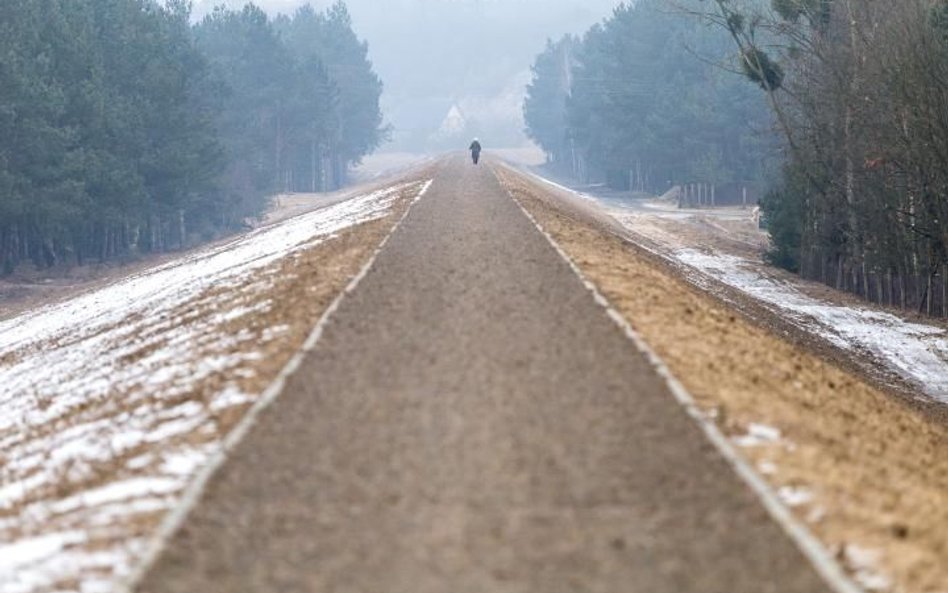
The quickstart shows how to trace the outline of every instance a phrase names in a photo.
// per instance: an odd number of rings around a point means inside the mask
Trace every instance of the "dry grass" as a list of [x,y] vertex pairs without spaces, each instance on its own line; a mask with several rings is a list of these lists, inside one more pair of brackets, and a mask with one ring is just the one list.
[[890,582],[890,591],[943,593],[948,587],[948,429],[875,388],[863,380],[769,332],[687,282],[628,243],[561,210],[542,190],[519,176],[501,171],[499,176],[518,201],[530,211],[610,301],[657,352],[704,408],[715,411],[724,431],[733,436],[746,433],[749,424],[760,423],[778,428],[784,437],[778,444],[742,449],[752,462],[773,472],[767,477],[775,487],[803,488],[812,493],[814,499],[793,509],[849,568],[858,548],[877,553],[875,565]]

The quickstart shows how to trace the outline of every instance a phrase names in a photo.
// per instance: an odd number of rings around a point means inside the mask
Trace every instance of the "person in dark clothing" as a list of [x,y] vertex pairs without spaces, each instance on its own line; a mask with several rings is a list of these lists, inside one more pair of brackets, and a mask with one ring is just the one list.
[[479,161],[481,150],[482,152],[482,147],[477,138],[475,138],[469,148],[472,154],[472,159],[474,164],[477,165]]

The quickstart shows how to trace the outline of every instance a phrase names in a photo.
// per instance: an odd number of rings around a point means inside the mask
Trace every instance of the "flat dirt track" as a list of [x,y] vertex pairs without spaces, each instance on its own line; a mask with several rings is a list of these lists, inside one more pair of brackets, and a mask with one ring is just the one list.
[[829,589],[677,403],[658,376],[497,181],[490,169],[456,158],[442,165],[428,194],[416,204],[361,283],[331,319],[322,338],[272,406],[211,481],[204,497],[138,589],[144,593],[160,592],[571,593],[589,592],[706,593],[822,592]]

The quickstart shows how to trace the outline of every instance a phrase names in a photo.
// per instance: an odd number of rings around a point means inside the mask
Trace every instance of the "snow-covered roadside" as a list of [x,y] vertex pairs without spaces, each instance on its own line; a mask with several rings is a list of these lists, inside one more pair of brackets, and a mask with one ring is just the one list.
[[948,404],[948,332],[938,327],[909,322],[890,314],[866,308],[827,303],[804,294],[790,282],[768,275],[760,270],[761,265],[741,257],[715,252],[704,252],[693,249],[681,249],[670,252],[673,258],[753,297],[806,331],[814,332],[839,348],[857,350],[870,355],[903,378],[917,385],[928,395]]
[[47,591],[109,591],[131,571],[159,517],[175,504],[193,474],[218,447],[229,425],[259,394],[241,388],[263,356],[264,347],[288,329],[278,326],[251,333],[242,321],[264,314],[274,306],[270,292],[281,264],[346,229],[388,215],[398,198],[423,192],[424,183],[398,185],[261,229],[228,243],[136,275],[101,290],[0,323],[0,593]]
[[608,214],[636,236],[645,237],[650,244],[642,246],[656,254],[697,273],[692,279],[701,284],[701,276],[712,278],[746,294],[804,331],[817,335],[838,347],[871,357],[874,362],[919,388],[921,392],[939,401],[948,403],[948,332],[936,326],[910,322],[893,315],[867,307],[849,306],[824,301],[808,295],[788,276],[772,269],[759,259],[745,253],[737,254],[724,252],[716,246],[702,245],[686,232],[676,234],[674,230],[678,221],[684,226],[693,214],[683,213],[668,207],[652,207],[647,203],[632,210],[620,208],[593,195],[573,190],[534,174],[536,179],[561,191],[567,192]]

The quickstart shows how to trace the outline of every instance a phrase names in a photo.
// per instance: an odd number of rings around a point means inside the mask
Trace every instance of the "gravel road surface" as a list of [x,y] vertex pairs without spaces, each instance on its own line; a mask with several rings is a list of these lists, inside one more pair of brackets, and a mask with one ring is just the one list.
[[430,192],[416,205],[355,292],[345,299],[301,369],[211,482],[204,497],[138,589],[143,592],[512,593],[711,593],[826,592],[827,587],[679,406],[646,361],[497,182],[491,170],[456,157],[442,164]]

